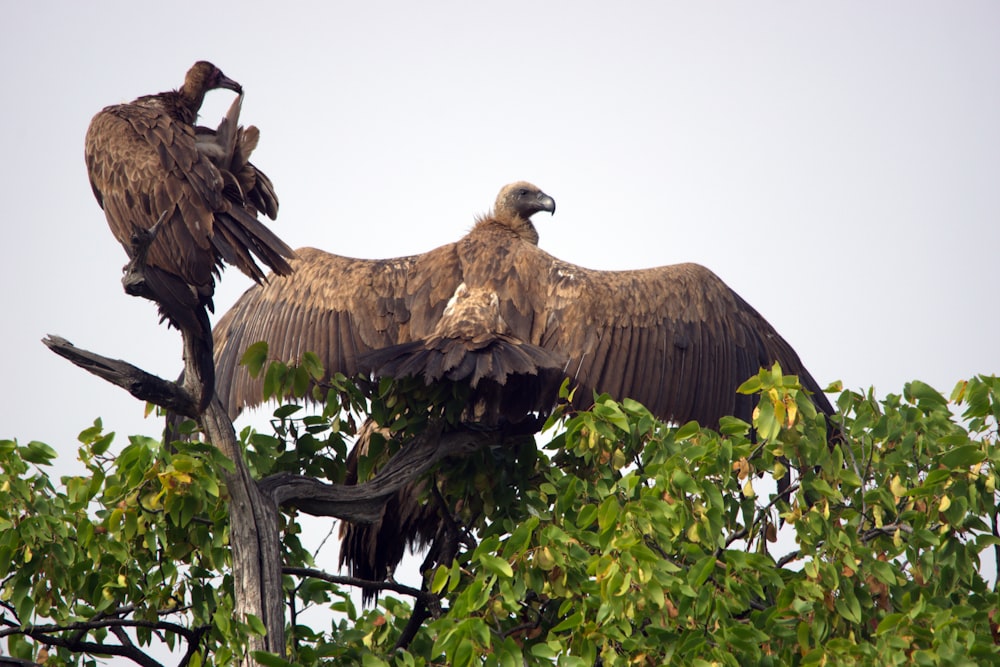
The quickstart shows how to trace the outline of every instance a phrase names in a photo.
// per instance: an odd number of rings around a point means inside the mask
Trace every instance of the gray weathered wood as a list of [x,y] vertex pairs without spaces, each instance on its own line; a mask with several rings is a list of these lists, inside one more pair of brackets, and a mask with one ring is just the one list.
[[442,433],[440,428],[432,426],[402,447],[372,480],[356,485],[327,484],[314,478],[282,472],[259,481],[260,491],[271,498],[276,505],[293,507],[316,516],[332,516],[356,523],[370,523],[381,518],[382,509],[389,498],[404,486],[429,470],[443,458],[470,452],[498,438],[496,432],[462,431]]
[[[233,574],[235,585],[235,610],[237,618],[244,619],[251,614],[260,619],[268,630],[266,637],[252,637],[248,650],[285,654],[284,620],[284,598],[282,594],[279,519],[278,506],[293,507],[316,516],[332,516],[354,522],[371,522],[378,519],[387,500],[400,489],[446,457],[466,453],[494,441],[497,435],[491,432],[463,431],[442,433],[441,425],[431,427],[404,445],[372,480],[356,485],[328,484],[313,478],[285,473],[274,475],[258,482],[253,479],[242,455],[232,422],[219,400],[215,398],[203,413],[197,414],[195,396],[200,395],[200,379],[197,362],[185,363],[185,387],[152,375],[125,361],[109,358],[77,347],[60,336],[50,335],[42,341],[54,352],[101,378],[125,389],[138,398],[197,419],[207,439],[234,463],[234,470],[220,471],[230,496],[230,541],[233,552]],[[248,653],[239,663],[246,667],[255,664]],[[187,351],[188,335],[183,331]]]

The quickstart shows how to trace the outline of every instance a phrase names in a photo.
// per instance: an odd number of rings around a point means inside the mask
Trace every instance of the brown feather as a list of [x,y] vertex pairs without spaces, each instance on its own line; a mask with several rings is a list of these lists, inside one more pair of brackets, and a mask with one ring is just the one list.
[[[261,402],[260,386],[237,363],[247,345],[265,339],[275,357],[296,362],[307,349],[319,354],[328,374],[373,369],[379,375],[424,377],[427,382],[462,381],[474,387],[474,414],[486,424],[515,424],[530,413],[544,413],[553,405],[559,381],[567,374],[579,387],[575,395],[580,408],[589,406],[594,391],[637,399],[662,419],[715,426],[724,414],[751,419],[752,401],[736,393],[737,386],[760,369],[779,362],[786,373],[797,374],[820,410],[831,415],[834,409],[789,344],[757,312],[707,268],[692,263],[630,271],[594,271],[559,260],[537,248],[538,235],[529,218],[539,210],[555,211],[553,200],[523,181],[503,188],[491,215],[483,216],[464,238],[421,255],[390,260],[348,259],[310,248],[299,250],[293,274],[250,288],[216,326],[216,356],[220,374],[219,391],[231,414]],[[431,540],[427,523],[418,530],[384,518],[381,524],[349,527],[341,558],[356,572],[382,578],[396,566],[406,540]],[[387,516],[422,511],[413,491],[398,497]]]
[[[408,548],[413,552],[430,544],[436,536],[440,525],[440,518],[437,507],[430,503],[413,502],[426,494],[429,480],[425,477],[408,484],[387,502],[383,509],[381,519],[371,524],[353,524],[345,522],[341,524],[340,535],[341,540],[340,567],[347,565],[351,576],[362,580],[382,582],[391,576]],[[380,429],[371,421],[366,421],[359,432],[355,444],[348,456],[346,484],[358,484],[358,458],[368,454],[371,437],[376,434],[389,438],[388,430]],[[366,604],[378,598],[378,589],[362,586],[362,602]]]
[[[258,210],[276,214],[277,200],[269,180],[247,161],[257,141],[256,131],[248,133],[237,125],[242,88],[213,65],[202,60],[190,68],[180,89],[138,98],[131,103],[108,106],[94,117],[85,136],[85,157],[91,186],[113,233],[132,260],[140,259],[145,294],[157,302],[162,319],[193,335],[193,352],[202,382],[198,405],[203,410],[214,393],[213,345],[207,310],[212,310],[215,282],[224,262],[232,264],[259,283],[265,274],[253,259],[254,254],[277,274],[287,275],[293,251],[256,219]],[[203,131],[198,135],[193,124],[208,90],[227,87],[240,95],[216,131]],[[135,240],[142,236],[150,238],[142,251]]]
[[[694,419],[712,427],[727,413],[750,418],[734,389],[761,368],[780,361],[785,372],[799,375],[823,412],[833,413],[830,405],[789,344],[757,312],[707,268],[692,263],[629,271],[596,271],[560,261],[536,247],[534,227],[518,213],[511,192],[541,192],[529,184],[519,183],[503,188],[492,215],[482,217],[465,238],[422,255],[389,260],[362,260],[336,256],[316,249],[300,249],[294,275],[250,288],[216,327],[218,368],[231,380],[218,387],[231,412],[260,403],[259,388],[236,363],[246,346],[263,338],[284,361],[296,361],[306,349],[318,352],[330,372],[354,373],[364,365],[393,375],[422,368],[431,382],[454,370],[454,377],[502,380],[507,372],[525,373],[522,363],[460,366],[461,354],[495,353],[488,345],[533,346],[548,352],[534,360],[565,371],[582,388],[576,394],[584,407],[594,389],[641,401],[660,417],[681,422]],[[255,328],[234,330],[236,321],[256,321]],[[329,313],[337,313],[333,326],[324,324]],[[297,317],[291,321],[289,304],[295,304]],[[465,340],[461,347],[446,344]]]
[[417,258],[413,257],[371,261],[342,257],[311,248],[300,248],[291,264],[294,273],[300,273],[296,281],[271,275],[267,283],[248,289],[220,319],[214,330],[218,395],[234,417],[243,407],[259,405],[262,400],[261,379],[252,379],[239,362],[247,347],[258,341],[267,341],[271,358],[287,362],[298,362],[306,351],[316,352],[326,366],[327,376],[340,372],[350,376],[358,372],[358,358],[361,354],[411,340],[409,321],[412,301],[419,297],[407,295],[407,279]]
[[[131,256],[134,235],[149,230],[163,213],[167,215],[148,251],[145,264],[155,273],[169,274],[177,285],[188,285],[191,298],[178,298],[177,289],[158,295],[163,315],[173,322],[195,303],[210,308],[215,279],[225,261],[236,266],[259,283],[265,275],[253,259],[253,254],[278,274],[285,275],[291,270],[286,260],[294,255],[291,250],[255,218],[258,210],[276,214],[277,202],[270,181],[247,161],[255,136],[247,140],[238,125],[239,106],[236,102],[218,130],[197,137],[193,123],[207,90],[226,87],[241,93],[240,87],[209,63],[197,62],[189,71],[181,89],[140,97],[131,103],[109,106],[96,115],[87,130],[85,154],[91,186],[115,236]],[[258,191],[252,199],[246,195]]]
[[216,129],[199,126],[195,128],[196,144],[199,152],[208,158],[219,171],[225,182],[223,193],[233,203],[242,207],[252,216],[263,214],[273,220],[277,217],[278,199],[270,179],[248,159],[259,142],[259,131],[255,126],[243,127],[238,124],[243,96],[238,95]]

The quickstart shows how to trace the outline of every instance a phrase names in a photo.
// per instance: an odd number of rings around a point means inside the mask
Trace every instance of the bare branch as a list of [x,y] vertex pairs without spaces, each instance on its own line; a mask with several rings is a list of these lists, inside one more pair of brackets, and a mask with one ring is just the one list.
[[143,667],[163,667],[160,663],[135,646],[126,635],[126,642],[119,645],[82,641],[76,633],[70,638],[61,637],[56,633],[105,628],[110,629],[120,640],[125,628],[143,627],[168,631],[191,641],[193,632],[182,626],[166,622],[153,622],[110,618],[97,621],[74,623],[61,626],[56,624],[27,626],[23,628],[10,628],[0,632],[0,637],[13,634],[23,634],[43,644],[65,648],[74,652],[117,656],[126,658]]
[[386,500],[398,490],[446,457],[468,452],[483,446],[498,437],[495,433],[485,432],[459,431],[442,434],[440,425],[427,430],[403,445],[373,479],[358,485],[327,484],[314,478],[288,473],[272,475],[259,482],[260,492],[271,497],[279,506],[291,506],[314,516],[331,516],[357,523],[370,523],[379,519]]
[[[866,543],[879,536],[893,536],[898,529],[902,533],[912,534],[914,531],[911,525],[900,523],[892,523],[875,528],[870,529],[861,536],[862,541]],[[937,530],[939,524],[934,524],[928,528],[933,531]]]
[[190,664],[190,662],[198,648],[204,635],[210,630],[210,626],[201,626],[193,630],[193,635],[188,641],[188,647],[182,659],[178,664],[179,667],[185,667]]
[[196,402],[191,394],[175,383],[158,377],[120,359],[112,359],[76,347],[67,340],[55,335],[48,335],[42,341],[49,349],[87,371],[111,383],[124,389],[140,400],[149,402],[191,418],[197,418]]
[[15,626],[0,630],[0,638],[17,634],[26,634],[30,636],[62,632],[84,631],[85,632],[103,628],[126,627],[140,627],[171,632],[187,639],[193,631],[181,625],[165,621],[149,621],[115,618],[106,618],[95,621],[84,621],[62,625],[54,624]]
[[0,667],[43,667],[38,663],[28,660],[21,659],[8,656],[0,656]]
[[318,569],[287,566],[282,569],[283,574],[305,578],[319,579],[331,583],[357,587],[376,588],[382,590],[391,591],[418,599],[430,599],[435,597],[432,593],[408,586],[389,581],[375,581],[339,575],[333,575]]
[[776,565],[778,568],[782,568],[789,563],[801,557],[801,551],[796,550],[787,554],[776,561]]

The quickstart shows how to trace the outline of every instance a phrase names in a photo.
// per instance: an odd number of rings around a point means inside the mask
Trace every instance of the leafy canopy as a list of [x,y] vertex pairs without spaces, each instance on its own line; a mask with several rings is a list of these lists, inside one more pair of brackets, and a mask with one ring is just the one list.
[[[474,540],[426,577],[429,590],[440,595],[439,608],[404,649],[392,650],[412,610],[408,596],[384,591],[375,609],[357,608],[345,579],[321,570],[301,541],[300,515],[287,511],[283,526],[285,582],[290,660],[295,664],[432,665],[611,665],[880,664],[974,665],[1000,663],[997,641],[997,424],[1000,417],[1000,379],[981,376],[959,384],[949,398],[916,380],[884,399],[844,390],[838,400],[841,440],[830,447],[826,424],[793,378],[771,368],[748,381],[740,390],[762,397],[753,425],[725,418],[718,432],[690,424],[668,428],[636,402],[602,396],[587,413],[560,412],[551,419],[541,449],[491,450],[442,465],[434,477],[444,498]],[[230,664],[248,633],[263,631],[257,619],[234,619],[225,488],[217,471],[230,464],[209,445],[132,437],[116,456],[110,454],[114,436],[98,421],[80,434],[79,456],[86,473],[54,481],[48,473],[56,452],[43,443],[0,441],[0,630],[10,655],[36,661],[54,653],[59,662],[93,662],[93,655],[145,653],[157,635],[187,664]],[[273,434],[242,433],[247,459],[258,477],[288,470],[341,483],[347,449],[358,418],[374,414],[399,437],[384,438],[369,455],[371,469],[436,416],[454,419],[461,392],[380,385],[365,393],[341,377],[316,416],[290,405],[276,411]],[[274,395],[306,395],[319,371],[271,365],[267,381]],[[787,499],[768,492],[790,467],[797,473]],[[329,623],[301,623],[303,609],[330,608]],[[261,664],[289,664],[274,656],[260,655]]]

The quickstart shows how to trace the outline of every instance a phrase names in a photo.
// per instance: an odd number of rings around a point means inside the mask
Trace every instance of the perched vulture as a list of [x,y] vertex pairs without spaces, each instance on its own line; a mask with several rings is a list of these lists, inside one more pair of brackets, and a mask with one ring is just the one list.
[[[215,282],[224,262],[234,265],[260,284],[266,278],[263,270],[255,263],[254,255],[278,275],[288,275],[293,251],[256,218],[259,211],[273,218],[277,212],[277,200],[269,179],[248,161],[259,135],[255,127],[238,128],[240,101],[235,102],[217,131],[193,126],[207,91],[224,87],[242,95],[241,87],[209,62],[200,61],[190,68],[181,89],[141,97],[130,103],[106,107],[93,118],[86,135],[85,154],[90,183],[112,231],[133,261],[138,257],[146,293],[158,302],[162,319],[197,336],[206,391],[202,398],[202,408],[211,394],[211,332],[206,309],[211,309]],[[151,231],[153,237],[144,244],[136,240]]]
[[[823,412],[833,413],[831,406],[790,345],[756,311],[708,269],[692,263],[629,271],[597,271],[566,263],[541,250],[531,216],[541,211],[555,212],[554,200],[529,183],[517,182],[501,189],[492,213],[479,218],[471,231],[458,241],[415,256],[381,260],[351,259],[311,248],[298,249],[292,275],[250,288],[218,322],[215,331],[219,396],[232,415],[261,402],[261,380],[251,378],[238,361],[248,345],[264,339],[273,358],[296,362],[306,350],[319,354],[328,374],[375,370],[377,375],[421,375],[430,382],[440,378],[496,381],[556,370],[580,386],[576,397],[585,408],[594,390],[640,401],[661,418],[681,422],[694,419],[713,427],[724,414],[750,419],[752,400],[734,391],[745,379],[778,361],[786,373],[797,374]],[[543,412],[555,398],[545,394],[534,407]]]
[[[374,371],[376,375],[424,377],[430,383],[442,378],[475,383],[508,398],[506,404],[494,399],[495,423],[516,422],[526,409],[545,413],[555,401],[553,378],[570,377],[579,388],[575,396],[581,408],[589,406],[594,390],[640,401],[662,419],[716,426],[720,417],[731,414],[750,421],[753,399],[736,393],[736,388],[761,368],[779,362],[786,373],[797,374],[820,410],[831,415],[834,409],[791,347],[762,316],[708,269],[692,263],[629,271],[597,271],[566,263],[542,251],[530,216],[541,211],[555,212],[555,201],[530,183],[518,182],[502,188],[491,214],[481,217],[463,239],[420,255],[386,260],[350,259],[310,248],[298,249],[293,275],[250,288],[218,322],[215,330],[219,396],[232,415],[261,402],[261,381],[252,379],[238,362],[247,346],[264,339],[272,357],[294,362],[307,350],[318,354],[330,374]],[[411,497],[400,496],[391,525],[348,526],[342,553],[356,577],[382,579],[397,565],[404,540],[427,541],[435,524],[404,528],[421,516]],[[400,543],[376,554],[374,545],[389,538]]]

